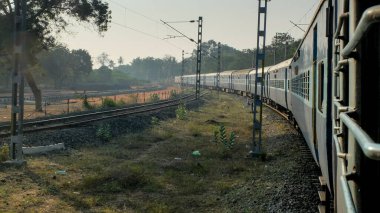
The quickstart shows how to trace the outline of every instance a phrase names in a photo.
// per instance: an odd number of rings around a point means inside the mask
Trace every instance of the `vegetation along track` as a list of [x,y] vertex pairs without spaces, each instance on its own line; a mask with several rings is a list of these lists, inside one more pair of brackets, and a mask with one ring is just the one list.
[[[92,111],[77,115],[70,115],[34,121],[29,121],[24,123],[24,132],[33,132],[61,128],[74,126],[93,122],[103,120],[110,119],[122,116],[126,116],[131,115],[160,110],[162,109],[179,105],[182,101],[189,102],[195,101],[195,95],[186,95],[175,99],[146,104],[141,105],[110,109],[99,111]],[[5,137],[10,135],[10,124],[8,123],[0,126],[0,137]]]

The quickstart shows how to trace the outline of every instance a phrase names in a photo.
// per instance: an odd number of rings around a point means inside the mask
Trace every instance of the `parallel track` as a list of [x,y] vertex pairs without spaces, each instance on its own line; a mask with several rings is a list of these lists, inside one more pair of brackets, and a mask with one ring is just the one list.
[[[90,112],[78,115],[72,115],[40,120],[36,121],[29,121],[24,123],[24,133],[34,132],[62,128],[75,126],[103,120],[132,115],[155,111],[179,105],[181,101],[191,102],[196,100],[194,95],[186,95],[182,97],[177,99],[176,99],[141,105],[106,110],[94,112]],[[0,125],[0,137],[5,137],[10,135],[10,123],[6,124]]]

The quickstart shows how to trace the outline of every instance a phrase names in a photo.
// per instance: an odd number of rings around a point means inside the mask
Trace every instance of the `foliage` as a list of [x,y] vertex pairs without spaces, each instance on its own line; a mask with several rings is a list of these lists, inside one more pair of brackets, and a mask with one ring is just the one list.
[[158,102],[160,99],[159,95],[155,93],[154,94],[150,94],[150,98],[149,101],[152,102]]
[[187,110],[185,104],[181,102],[178,106],[178,107],[175,112],[176,114],[176,118],[180,120],[186,120],[187,118]]
[[153,116],[151,119],[151,124],[154,125],[159,125],[160,121],[157,117]]
[[85,94],[82,100],[82,105],[85,109],[90,110],[94,109],[95,107],[89,103],[88,98]]
[[138,103],[138,98],[139,96],[137,92],[136,94],[134,94],[130,95],[131,101],[133,104]]
[[109,124],[103,124],[99,126],[96,131],[96,137],[97,137],[103,141],[107,142],[111,140],[112,136],[112,132],[111,127]]
[[117,106],[117,103],[111,98],[107,97],[103,99],[102,102],[102,108],[115,107]]
[[8,144],[4,144],[4,145],[0,147],[0,162],[4,162],[4,161],[8,160],[9,156],[9,148]]
[[236,136],[234,131],[231,131],[230,134],[229,139],[227,139],[227,132],[224,125],[222,125],[219,127],[219,131],[214,131],[214,137],[213,142],[216,144],[220,143],[224,145],[225,150],[231,150],[233,149],[235,144]]
[[170,93],[169,98],[171,99],[175,99],[179,97],[179,95],[176,90],[171,90]]
[[116,102],[117,107],[118,106],[126,106],[127,104],[123,98],[122,98],[120,99]]

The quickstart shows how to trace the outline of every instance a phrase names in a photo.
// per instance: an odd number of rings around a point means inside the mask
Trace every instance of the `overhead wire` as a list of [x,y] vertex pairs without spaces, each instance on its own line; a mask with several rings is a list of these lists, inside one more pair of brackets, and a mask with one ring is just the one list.
[[[133,31],[144,35],[149,37],[157,39],[163,41],[172,46],[180,50],[183,50],[183,48],[181,48],[174,44],[160,37],[144,31],[138,29],[115,21],[111,21],[111,23],[123,28],[128,29]],[[107,0],[110,2],[124,9],[125,11],[125,17],[127,13],[127,11],[129,11],[140,16],[157,24],[160,24],[160,22],[151,17],[148,16],[129,8],[122,4],[116,1],[112,0]]]

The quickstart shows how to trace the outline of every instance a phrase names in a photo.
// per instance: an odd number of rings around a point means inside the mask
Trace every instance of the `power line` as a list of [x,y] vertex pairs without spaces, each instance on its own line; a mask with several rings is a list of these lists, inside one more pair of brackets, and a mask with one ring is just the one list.
[[[190,41],[195,43],[198,44],[195,40],[189,37],[175,28],[168,24],[169,23],[162,20],[159,20],[165,25],[166,25],[181,35],[186,38],[190,40]],[[196,22],[194,21],[187,21],[191,23]]]
[[120,27],[122,27],[136,32],[147,36],[153,38],[163,41],[176,48],[180,50],[184,50],[183,49],[172,43],[159,37],[154,35],[137,29],[123,24],[118,23],[118,22],[113,21],[110,23],[112,23]]
[[129,8],[122,4],[113,0],[107,0],[109,1],[120,7],[124,8],[124,9],[129,11],[133,13],[143,17],[153,22],[158,23],[159,23],[159,21],[146,15],[136,11],[130,8]]

